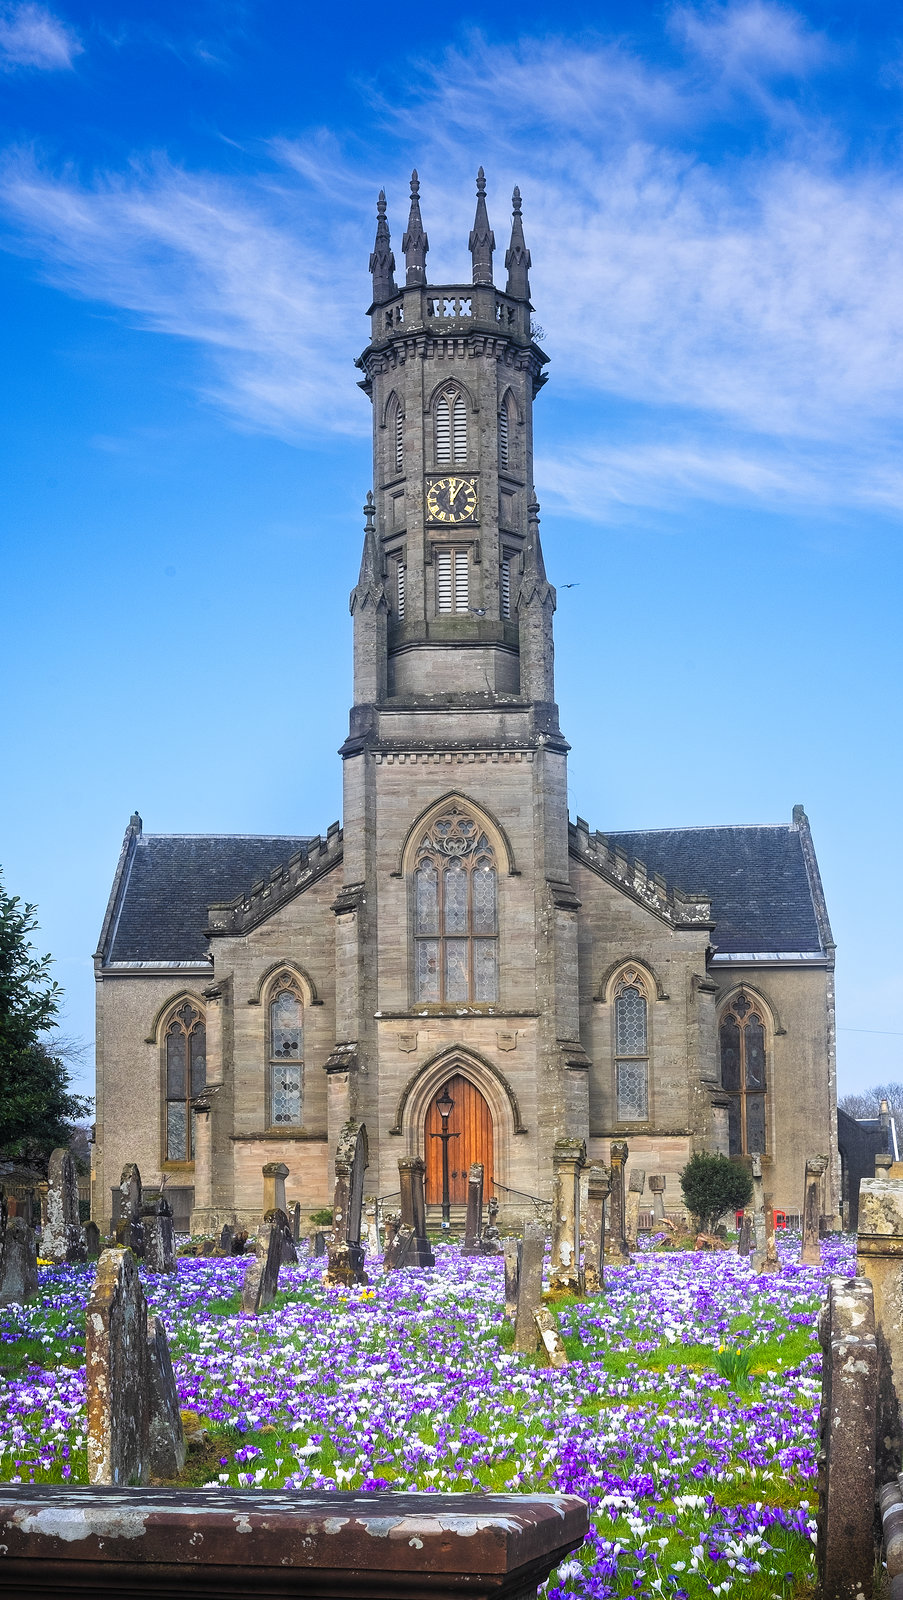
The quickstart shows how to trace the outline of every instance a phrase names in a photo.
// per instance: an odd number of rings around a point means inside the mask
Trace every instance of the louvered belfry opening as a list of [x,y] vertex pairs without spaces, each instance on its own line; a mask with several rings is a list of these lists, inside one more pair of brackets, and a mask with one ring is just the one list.
[[435,410],[435,443],[437,464],[441,466],[466,464],[468,453],[467,407],[463,395],[458,390],[449,390],[438,397]]
[[436,554],[436,608],[438,614],[467,613],[469,609],[469,552],[463,549],[439,550]]

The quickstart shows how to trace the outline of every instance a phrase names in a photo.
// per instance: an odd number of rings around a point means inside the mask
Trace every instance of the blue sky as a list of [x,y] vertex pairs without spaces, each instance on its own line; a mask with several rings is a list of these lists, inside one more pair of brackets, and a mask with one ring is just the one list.
[[903,36],[892,9],[875,4],[575,5],[466,6],[423,15],[368,6],[127,3],[87,5],[0,4],[0,285],[5,381],[0,391],[4,565],[2,862],[8,889],[39,903],[41,936],[67,994],[64,1032],[93,1039],[93,951],[125,824],[136,807],[150,832],[318,832],[341,814],[339,759],[350,694],[349,592],[359,557],[371,422],[352,361],[364,346],[375,194],[385,184],[397,252],[411,166],[419,167],[433,281],[466,279],[475,171],[484,164],[496,237],[506,238],[512,184],[521,185],[536,313],[552,365],[536,410],[536,477],[549,575],[562,586],[557,621],[558,696],[572,755],[571,806],[599,829],[787,820],[799,800],[810,814],[837,942],[840,1091],[903,1075],[900,780],[901,404],[903,397]]

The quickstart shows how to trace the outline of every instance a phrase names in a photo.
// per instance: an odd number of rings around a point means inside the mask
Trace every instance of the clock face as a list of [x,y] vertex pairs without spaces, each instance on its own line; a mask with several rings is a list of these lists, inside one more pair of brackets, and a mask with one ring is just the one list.
[[435,481],[429,486],[426,503],[428,516],[432,521],[455,524],[471,520],[475,517],[477,509],[477,498],[476,487],[471,480],[450,476]]

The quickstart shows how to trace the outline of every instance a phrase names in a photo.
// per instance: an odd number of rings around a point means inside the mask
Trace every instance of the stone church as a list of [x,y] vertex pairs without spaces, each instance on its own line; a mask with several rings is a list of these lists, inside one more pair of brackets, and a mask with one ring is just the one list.
[[368,1193],[396,1194],[399,1156],[425,1156],[429,1205],[441,1202],[439,1097],[449,1092],[450,1201],[462,1201],[468,1164],[481,1160],[509,1218],[550,1194],[554,1140],[584,1138],[591,1158],[606,1162],[612,1138],[628,1141],[631,1164],[666,1178],[666,1206],[680,1208],[678,1175],[692,1151],[761,1152],[774,1206],[799,1214],[806,1157],[830,1152],[822,1211],[836,1217],[838,1198],[832,937],[807,818],[799,805],[788,823],[600,833],[567,812],[567,755],[553,683],[555,590],[546,575],[533,477],[533,407],[549,360],[535,340],[520,193],[515,189],[504,288],[494,286],[494,248],[481,169],[470,241],[471,282],[431,285],[416,172],[403,244],[404,284],[397,283],[383,193],[378,199],[369,342],[357,363],[373,415],[373,492],[367,496],[361,570],[353,592],[353,705],[343,747],[344,819],[314,837],[147,835],[137,814],[128,824],[97,951],[97,1111],[93,1215],[106,1218],[124,1162],[136,1160],[146,1180],[165,1175],[179,1225],[204,1231],[230,1217],[259,1218],[264,1164],[286,1163],[288,1200],[308,1212],[331,1202],[331,1160],[344,1122],[362,1118],[369,1132]]

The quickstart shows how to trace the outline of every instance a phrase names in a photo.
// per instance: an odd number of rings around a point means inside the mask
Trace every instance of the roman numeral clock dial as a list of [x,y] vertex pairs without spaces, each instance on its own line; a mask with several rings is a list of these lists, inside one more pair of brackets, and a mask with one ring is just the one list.
[[448,476],[430,483],[426,500],[427,514],[431,521],[449,524],[456,524],[473,520],[476,515],[478,502],[475,484],[470,480],[452,476]]

